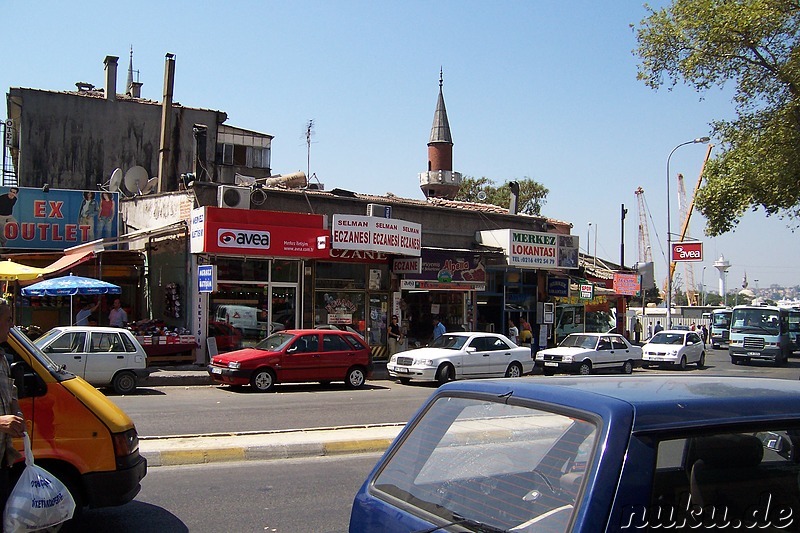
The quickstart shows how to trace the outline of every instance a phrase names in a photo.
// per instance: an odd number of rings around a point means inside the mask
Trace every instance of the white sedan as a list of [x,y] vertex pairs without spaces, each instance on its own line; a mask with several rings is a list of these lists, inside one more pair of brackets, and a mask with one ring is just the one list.
[[517,377],[531,372],[533,368],[533,361],[530,348],[520,347],[503,335],[492,333],[470,332],[446,333],[425,347],[403,352],[393,355],[387,365],[388,375],[407,384],[410,380],[443,383],[457,379],[495,377]]
[[603,333],[573,333],[564,338],[560,344],[556,347],[539,351],[536,355],[536,366],[542,368],[545,375],[551,375],[558,372],[578,373],[584,375],[591,374],[595,369],[620,368],[623,373],[630,374],[635,366],[640,365],[642,360],[642,351],[640,347],[631,345],[622,335]]
[[643,347],[643,366],[656,365],[677,365],[684,371],[688,364],[696,364],[698,368],[703,368],[705,364],[705,346],[700,335],[693,331],[675,330],[664,330],[654,335]]

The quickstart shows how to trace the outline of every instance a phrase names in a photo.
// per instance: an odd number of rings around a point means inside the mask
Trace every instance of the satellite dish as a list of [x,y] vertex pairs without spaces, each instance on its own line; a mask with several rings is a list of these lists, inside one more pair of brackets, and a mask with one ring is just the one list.
[[118,192],[123,181],[123,173],[120,168],[116,168],[112,173],[110,178],[108,187],[110,192]]
[[159,181],[159,177],[154,177],[149,179],[141,190],[141,194],[145,195],[155,190],[157,186]]
[[477,194],[477,199],[480,201],[484,201],[487,199],[487,195],[485,191],[479,191]]
[[142,166],[133,166],[125,173],[124,180],[125,187],[131,194],[140,194],[143,188],[148,183],[148,173]]

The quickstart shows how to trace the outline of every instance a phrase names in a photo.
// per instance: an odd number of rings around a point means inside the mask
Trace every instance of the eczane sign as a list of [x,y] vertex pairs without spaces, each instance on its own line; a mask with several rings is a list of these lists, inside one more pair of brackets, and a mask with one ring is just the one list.
[[702,246],[702,241],[693,241],[691,242],[675,242],[671,243],[671,260],[674,262],[701,261],[703,260]]

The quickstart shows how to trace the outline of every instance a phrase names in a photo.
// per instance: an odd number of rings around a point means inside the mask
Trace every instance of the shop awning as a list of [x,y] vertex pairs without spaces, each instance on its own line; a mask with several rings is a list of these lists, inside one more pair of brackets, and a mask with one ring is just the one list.
[[43,268],[46,275],[62,272],[75,266],[91,259],[95,256],[95,249],[84,249],[82,250],[77,250],[71,253],[67,253],[62,257],[46,267]]

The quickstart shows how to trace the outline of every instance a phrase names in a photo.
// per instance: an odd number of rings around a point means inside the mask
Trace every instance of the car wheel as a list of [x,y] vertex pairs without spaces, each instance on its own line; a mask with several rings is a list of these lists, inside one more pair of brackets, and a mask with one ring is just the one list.
[[700,358],[699,359],[697,363],[697,368],[702,370],[705,366],[705,352],[701,352]]
[[587,361],[580,364],[579,369],[579,374],[582,375],[587,375],[591,374],[592,370],[592,366],[590,362]]
[[522,377],[522,368],[519,363],[514,362],[509,365],[505,374],[505,377],[510,378]]
[[366,381],[364,370],[360,367],[354,367],[348,371],[345,383],[347,387],[353,389],[363,387]]
[[454,369],[451,364],[445,362],[437,371],[436,378],[436,382],[440,385],[444,384],[455,379],[455,374]]
[[128,371],[121,371],[115,375],[112,381],[112,387],[117,394],[128,394],[135,390],[137,383],[136,375],[132,372]]
[[686,370],[687,366],[687,360],[685,355],[684,354],[681,358],[679,363],[678,364],[680,370]]
[[633,365],[631,361],[627,361],[623,364],[622,368],[622,372],[625,374],[631,374],[633,369]]
[[398,380],[401,384],[406,385],[407,385],[411,382],[410,378],[398,378]]
[[259,369],[252,374],[250,382],[252,388],[259,392],[268,392],[274,389],[275,379],[274,375],[270,369]]
[[641,366],[641,368],[645,369],[649,369],[651,366],[650,364],[646,363],[642,363]]
[[548,376],[552,376],[555,374],[555,370],[547,368],[543,369],[543,375]]

